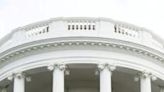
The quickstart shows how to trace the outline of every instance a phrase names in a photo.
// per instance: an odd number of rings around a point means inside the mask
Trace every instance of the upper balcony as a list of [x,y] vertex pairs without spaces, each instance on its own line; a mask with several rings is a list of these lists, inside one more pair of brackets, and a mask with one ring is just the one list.
[[100,18],[55,18],[57,19],[52,19],[45,21],[40,22],[32,24],[22,27],[16,29],[11,33],[4,37],[0,42],[0,53],[8,49],[22,44],[31,42],[39,40],[47,39],[51,38],[68,37],[89,37],[106,38],[115,39],[123,41],[125,41],[138,44],[141,45],[152,48],[161,52],[164,52],[164,46],[163,41],[153,34],[147,30],[143,28],[134,26],[134,25],[129,24],[116,21],[110,19]]

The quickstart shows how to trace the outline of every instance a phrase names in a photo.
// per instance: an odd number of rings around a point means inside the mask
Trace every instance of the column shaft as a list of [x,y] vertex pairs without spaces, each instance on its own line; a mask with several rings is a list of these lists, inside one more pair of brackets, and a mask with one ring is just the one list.
[[112,90],[111,87],[112,89],[111,82],[111,78],[112,72],[108,69],[107,68],[103,69],[100,73],[100,92],[112,92]]
[[13,92],[25,92],[25,82],[24,77],[14,77],[14,85]]
[[151,92],[151,78],[149,77],[143,77],[145,78],[141,78],[140,81],[140,92]]
[[53,72],[53,92],[64,92],[64,70],[60,70],[59,68],[55,68]]

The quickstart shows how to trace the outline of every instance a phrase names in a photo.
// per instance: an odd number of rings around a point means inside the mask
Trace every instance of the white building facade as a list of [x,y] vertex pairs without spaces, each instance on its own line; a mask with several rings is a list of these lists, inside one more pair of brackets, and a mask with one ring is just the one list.
[[104,18],[56,18],[32,24],[22,27],[16,29],[6,36],[0,41],[0,92],[164,92],[164,46],[163,41],[153,34],[146,29],[129,24],[108,19]]

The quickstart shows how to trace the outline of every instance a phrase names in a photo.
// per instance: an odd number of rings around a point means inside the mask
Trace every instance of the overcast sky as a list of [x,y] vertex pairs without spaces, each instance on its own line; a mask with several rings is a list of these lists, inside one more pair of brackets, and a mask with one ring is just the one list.
[[35,22],[52,18],[59,17],[103,17],[112,18],[112,19],[126,22],[143,27],[150,29],[152,31],[164,39],[164,35],[163,37],[164,31],[164,0],[0,0],[0,38],[1,38],[5,35],[10,32],[15,28]]

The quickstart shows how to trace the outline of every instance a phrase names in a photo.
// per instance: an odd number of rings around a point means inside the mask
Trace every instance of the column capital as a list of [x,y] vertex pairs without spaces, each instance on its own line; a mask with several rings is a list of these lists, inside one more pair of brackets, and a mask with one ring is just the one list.
[[19,72],[21,73],[16,73],[15,72],[14,77],[20,79],[25,78],[25,73]]
[[114,71],[116,68],[116,66],[108,64],[109,63],[105,63],[103,64],[98,64],[98,69],[99,71],[103,71],[104,69],[108,69],[110,71]]
[[59,70],[63,71],[68,67],[64,64],[54,64],[50,65],[46,68],[51,71],[55,69],[59,69]]
[[25,73],[23,72],[19,72],[17,73],[13,73],[9,76],[6,78],[11,81],[15,78],[22,79],[22,78],[26,79],[27,82],[30,82],[31,81],[31,77]]
[[25,78],[25,73],[19,72],[17,73],[13,73],[9,76],[6,78],[11,81],[12,80],[15,78],[20,78],[18,79]]
[[150,79],[154,81],[157,80],[157,77],[151,73],[146,71],[141,72],[137,73],[137,74],[134,79],[135,81],[139,81],[137,80],[141,79],[152,78]]
[[153,75],[149,72],[144,71],[137,74],[141,77],[139,78],[147,78],[152,76]]

